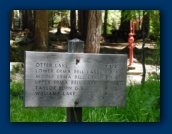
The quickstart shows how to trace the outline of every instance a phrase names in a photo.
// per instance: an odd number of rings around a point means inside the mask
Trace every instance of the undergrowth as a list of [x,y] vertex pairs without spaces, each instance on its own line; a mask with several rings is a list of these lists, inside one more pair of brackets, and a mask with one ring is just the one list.
[[[92,108],[83,108],[82,118],[83,122],[159,122],[160,120],[160,81],[159,81],[155,79],[148,79],[150,80],[146,81],[144,87],[140,85],[131,85],[127,87],[126,94],[126,106],[124,107],[112,107]],[[66,108],[24,108],[23,104],[24,102],[23,97],[24,99],[24,91],[23,84],[21,83],[15,82],[11,82],[10,85],[10,121],[13,122],[66,122]]]

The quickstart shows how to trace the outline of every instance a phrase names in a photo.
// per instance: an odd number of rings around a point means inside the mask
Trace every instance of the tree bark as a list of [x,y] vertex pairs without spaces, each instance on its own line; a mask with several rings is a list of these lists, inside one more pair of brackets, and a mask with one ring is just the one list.
[[143,88],[144,86],[146,76],[146,72],[145,61],[145,49],[144,51],[145,43],[145,37],[143,34],[143,38],[142,51],[142,65],[143,71],[141,83]]
[[71,10],[70,13],[70,21],[71,27],[70,25],[71,30],[69,34],[69,39],[77,38],[77,34],[76,25],[76,11],[75,10]]
[[149,37],[149,27],[150,17],[148,16],[150,16],[148,11],[146,15],[144,15],[145,13],[144,11],[143,13],[144,16],[142,24],[142,30],[141,28],[142,32],[147,36],[145,37]]
[[33,31],[34,27],[34,23],[33,19],[32,15],[33,17],[32,10],[27,10],[28,16],[28,29],[31,31]]
[[21,10],[18,10],[19,18],[19,28],[21,28]]
[[33,48],[34,50],[47,51],[48,45],[48,11],[46,10],[36,10],[35,13],[35,33],[34,44]]
[[23,23],[22,28],[23,30],[28,29],[31,31],[33,31],[34,27],[34,22],[32,18],[32,10],[22,10],[22,25]]
[[88,24],[87,35],[85,45],[85,52],[88,53],[99,53],[100,49],[100,38],[101,34],[102,20],[102,14],[101,10],[89,10],[88,13]]
[[50,13],[51,19],[50,23],[51,21],[51,26],[53,29],[54,25],[54,11],[52,9]]
[[26,11],[27,10],[22,10],[22,30],[26,29],[27,27],[28,29],[28,16],[26,15],[28,15]]
[[14,11],[12,10],[10,10],[10,28],[14,30]]
[[78,10],[78,19],[79,17],[78,22],[78,27],[80,35],[79,39],[83,40],[85,43],[87,34],[88,20],[88,11],[90,10]]
[[107,24],[108,14],[108,10],[105,10],[104,21],[104,29],[103,33],[104,32],[103,34],[106,38],[107,32]]

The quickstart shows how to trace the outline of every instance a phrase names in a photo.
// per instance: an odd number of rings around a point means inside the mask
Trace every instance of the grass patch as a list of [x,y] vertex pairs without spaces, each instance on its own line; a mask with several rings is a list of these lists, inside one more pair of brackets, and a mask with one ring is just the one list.
[[159,122],[160,120],[160,82],[158,81],[154,81],[150,80],[146,82],[144,88],[141,87],[141,85],[131,85],[127,87],[127,94],[126,103],[126,107],[114,107],[108,108],[110,107],[104,108],[84,108],[84,112],[83,121],[88,122]]
[[[126,107],[114,107],[94,108],[83,108],[83,122],[159,122],[160,120],[160,81],[154,79],[150,79],[145,83],[144,87],[141,87],[141,85],[131,85],[127,87]],[[10,121],[13,122],[66,122],[66,108],[24,108],[23,105],[23,83],[11,82],[10,87]]]
[[19,97],[10,96],[10,122],[65,122],[66,120],[65,108],[24,108],[23,105],[23,100]]

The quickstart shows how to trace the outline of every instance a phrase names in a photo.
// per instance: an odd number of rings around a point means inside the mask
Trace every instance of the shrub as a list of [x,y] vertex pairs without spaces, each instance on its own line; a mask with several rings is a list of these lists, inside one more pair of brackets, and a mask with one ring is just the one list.
[[10,85],[10,95],[12,96],[16,96],[24,98],[23,97],[24,91],[23,82],[11,82]]

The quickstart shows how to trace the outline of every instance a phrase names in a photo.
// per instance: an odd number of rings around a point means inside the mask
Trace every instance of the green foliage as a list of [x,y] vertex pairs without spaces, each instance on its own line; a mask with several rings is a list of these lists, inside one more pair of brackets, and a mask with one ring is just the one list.
[[140,20],[143,15],[143,10],[124,10],[124,13],[123,11],[122,15],[124,19],[124,20],[128,20],[132,19],[136,21],[136,20]]
[[[135,86],[130,86],[128,91],[127,89],[127,101],[126,114],[127,118],[129,121],[140,122],[156,122],[160,121],[160,82],[156,80],[152,79],[151,79],[145,83],[144,87],[139,86],[141,85]],[[134,114],[134,119],[133,117]]]
[[111,34],[111,32],[114,28],[113,27],[108,25],[107,28],[107,34]]
[[[111,30],[115,30],[114,29],[111,25],[107,25],[107,34],[112,34],[111,31]],[[101,34],[103,34],[103,26],[102,24]]]
[[[121,11],[122,10],[108,10],[108,14],[107,21],[108,26],[112,26],[113,21],[115,20],[116,21],[118,25],[120,25]],[[102,12],[102,20],[104,24],[104,16],[105,12]]]
[[149,10],[150,14],[150,19],[151,17],[150,22],[150,33],[154,35],[156,38],[157,36],[160,41],[160,11],[158,10]]
[[[20,82],[23,83],[24,76],[23,71],[24,73],[24,67],[23,63],[18,63],[14,64],[12,62],[10,66],[12,66],[12,68],[10,67],[11,68],[10,73],[10,82],[18,81],[20,84]],[[15,83],[10,83],[13,84]]]
[[62,18],[66,17],[64,18],[68,18],[68,16],[70,12],[70,10],[48,10],[49,14],[49,24],[53,23],[52,22],[52,20],[55,25],[54,24],[55,28],[58,24],[62,19]]
[[[107,29],[107,34],[112,34],[111,31],[112,30],[117,30],[116,27],[119,27],[120,23],[121,14],[121,10],[108,10],[108,14],[106,15],[108,15],[107,20],[107,27],[106,25]],[[104,18],[105,12],[102,12],[102,22],[104,23]],[[104,25],[103,23],[102,25],[102,29],[101,33],[103,34],[103,32],[104,28],[103,30]]]
[[126,107],[122,108],[123,107],[107,108],[84,108],[83,113],[84,111],[84,122],[159,122],[160,120],[160,85],[159,81],[156,81],[152,79],[148,80],[150,81],[147,81],[143,89],[141,86],[142,85],[130,85],[127,89]]
[[[147,82],[146,80],[144,87],[140,85],[131,85],[127,87],[126,100],[126,107],[115,107],[95,108],[83,108],[83,122],[159,122],[160,120],[160,81],[159,81],[153,77],[151,77]],[[11,83],[10,86],[10,121],[13,122],[66,122],[66,108],[24,108],[23,105],[23,100],[21,96],[22,96],[23,92],[23,84],[19,83]]]
[[130,20],[131,18],[135,20],[137,20],[143,17],[143,11],[146,13],[146,12],[150,14],[150,33],[156,35],[154,36],[159,37],[160,35],[160,12],[159,10],[125,10],[122,15],[124,15],[122,16],[126,19],[124,20]]
[[61,122],[65,122],[66,120],[65,108],[24,108],[23,103],[24,87],[22,82],[11,82],[10,85],[10,121],[13,122],[54,122],[58,121]]
[[16,64],[12,65],[13,67],[11,68],[13,68],[11,72],[13,74],[18,73],[22,71],[23,71],[23,64]]
[[132,10],[126,10],[122,13],[122,18],[123,16],[124,20],[130,20],[131,19],[130,15],[132,14]]
[[15,96],[10,96],[10,122],[58,122],[64,122],[66,121],[66,117],[65,108],[24,108],[23,104],[23,100],[19,97],[18,96],[14,97]]
[[17,97],[15,96],[22,98],[23,98],[24,91],[23,84],[22,82],[10,82],[10,96],[12,96]]
[[[154,44],[155,49],[151,49],[145,48],[145,64],[152,65],[160,65],[160,52],[159,54],[160,51],[161,50],[156,47],[158,46]],[[138,55],[139,58],[142,58],[140,57],[142,56]]]

